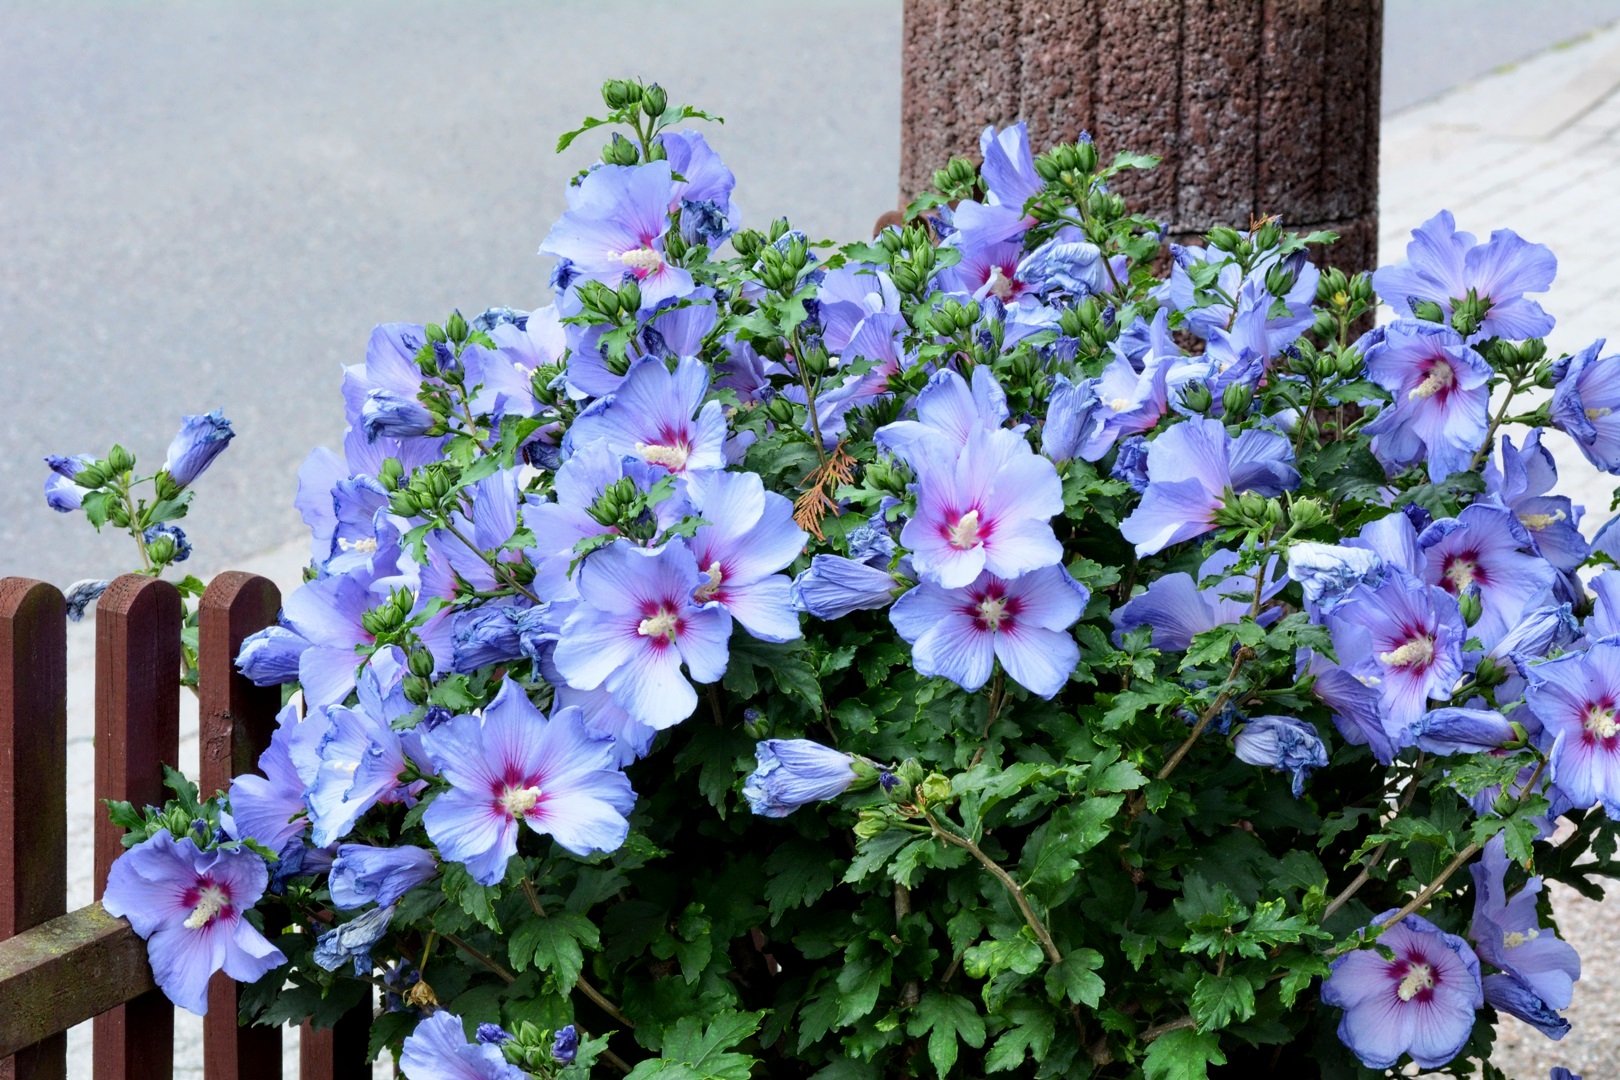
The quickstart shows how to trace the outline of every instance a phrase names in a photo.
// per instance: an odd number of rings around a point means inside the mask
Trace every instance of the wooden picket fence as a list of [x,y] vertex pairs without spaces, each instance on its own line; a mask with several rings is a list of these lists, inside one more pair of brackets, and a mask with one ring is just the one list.
[[[130,574],[114,581],[97,604],[95,714],[95,904],[66,913],[67,817],[67,667],[65,610],[62,592],[48,584],[16,577],[0,580],[0,1080],[66,1080],[66,1029],[93,1017],[94,1080],[166,1080],[173,1075],[174,1008],[154,986],[143,943],[125,920],[109,917],[98,903],[109,867],[122,851],[119,831],[100,806],[103,799],[162,804],[162,766],[178,758],[182,612],[179,592],[168,582]],[[256,687],[236,673],[233,662],[244,637],[275,622],[280,591],[264,577],[233,571],[216,577],[200,601],[200,786],[204,793],[225,789],[235,774],[253,770],[275,727],[279,689]],[[221,973],[211,982],[204,1028],[204,1074],[207,1080],[281,1080],[281,1030],[237,1025],[237,986]],[[370,1074],[364,1062],[371,1016],[370,998],[331,1028],[318,1031],[305,1024],[300,1034],[300,1074],[303,1080],[350,1080]]]

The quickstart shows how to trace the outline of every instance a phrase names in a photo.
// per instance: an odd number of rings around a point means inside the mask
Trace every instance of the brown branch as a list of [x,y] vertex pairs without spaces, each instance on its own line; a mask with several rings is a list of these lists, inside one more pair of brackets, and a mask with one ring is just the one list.
[[448,933],[440,933],[440,936],[509,984],[516,982],[516,977],[504,967],[463,940],[456,936]]
[[1200,717],[1192,731],[1166,762],[1157,775],[1156,779],[1165,780],[1172,774],[1189,752],[1200,736],[1234,697],[1232,685],[1244,663],[1254,659],[1256,654],[1247,646],[1241,646],[1234,655],[1233,665],[1221,691]]
[[1051,964],[1056,965],[1062,962],[1063,956],[1057,947],[1049,931],[1030,905],[1021,886],[997,863],[982,851],[976,843],[970,839],[945,830],[933,816],[931,811],[924,811],[924,816],[936,836],[969,852],[989,871],[998,878],[1014,899],[1027,924],[1035,935]]

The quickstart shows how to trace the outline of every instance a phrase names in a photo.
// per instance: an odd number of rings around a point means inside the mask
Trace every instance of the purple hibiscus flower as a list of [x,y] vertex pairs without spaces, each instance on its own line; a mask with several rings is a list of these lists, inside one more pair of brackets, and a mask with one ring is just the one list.
[[687,545],[706,578],[692,596],[699,604],[717,603],[757,639],[781,643],[801,637],[801,630],[791,594],[792,580],[780,572],[798,556],[810,536],[795,524],[790,500],[766,489],[754,473],[717,472],[690,476],[686,484],[693,512],[710,523],[697,528]]
[[961,452],[974,432],[1001,429],[1009,416],[1005,392],[987,366],[974,367],[970,383],[954,370],[944,369],[934,373],[914,401],[916,420],[899,420],[876,430],[874,437],[879,448],[899,456],[915,469],[921,469],[932,455],[949,461]]
[[179,487],[184,488],[194,482],[227,447],[234,436],[231,425],[219,409],[206,414],[183,416],[181,427],[169,446],[163,469]]
[[609,691],[601,687],[594,690],[578,690],[560,681],[560,676],[554,685],[554,708],[579,707],[586,727],[595,735],[613,739],[614,762],[621,767],[628,765],[648,754],[659,730],[637,720],[614,702]]
[[329,882],[333,905],[340,909],[358,908],[371,902],[383,908],[391,905],[411,889],[432,879],[438,871],[438,861],[429,851],[409,845],[388,848],[346,843],[338,847],[331,867]]
[[694,288],[690,273],[666,261],[664,239],[669,226],[668,211],[674,194],[671,164],[666,160],[635,166],[598,165],[567,191],[569,208],[551,230],[540,247],[540,253],[566,259],[573,274],[617,287],[624,275],[632,274],[640,285],[643,305],[649,307],[670,296],[684,296]]
[[[1203,248],[1171,245],[1172,263],[1170,277],[1152,293],[1172,310],[1185,313],[1184,326],[1194,334],[1213,340],[1243,321],[1244,310],[1259,310],[1262,337],[1258,353],[1265,357],[1275,356],[1311,327],[1315,317],[1313,309],[1320,273],[1302,250],[1280,260],[1274,251],[1251,267],[1249,277],[1245,280],[1242,267],[1226,253]],[[1273,315],[1274,301],[1265,285],[1270,270],[1279,265],[1293,275],[1289,289],[1279,298],[1287,310]],[[1215,261],[1221,264],[1212,286],[1202,291],[1195,287],[1190,270],[1200,263]]]
[[312,756],[316,751],[323,727],[319,720],[301,721],[296,704],[290,704],[277,715],[278,726],[268,747],[257,762],[263,776],[246,773],[233,777],[229,794],[230,815],[224,823],[227,831],[234,839],[252,838],[274,851],[281,851],[289,840],[303,833],[307,825],[305,799],[306,785],[295,764],[295,756]]
[[1458,517],[1434,522],[1418,536],[1417,544],[1425,559],[1424,579],[1459,597],[1474,593],[1481,601],[1482,613],[1471,630],[1489,648],[1527,611],[1545,603],[1558,577],[1554,568],[1542,558],[1523,550],[1531,545],[1531,537],[1510,511],[1504,508],[1477,503],[1463,509]]
[[201,851],[190,837],[177,841],[165,830],[123,853],[112,865],[102,903],[108,914],[125,917],[147,943],[154,979],[172,1002],[199,1015],[207,1014],[207,985],[213,973],[223,969],[232,979],[250,984],[286,961],[285,956],[242,916],[256,904],[269,882],[265,860],[248,850]]
[[1358,587],[1325,618],[1341,668],[1361,684],[1377,691],[1385,730],[1396,745],[1410,745],[1431,698],[1447,699],[1463,672],[1462,647],[1468,634],[1455,599],[1437,586],[1427,586],[1402,574],[1393,574],[1377,588]]
[[1620,472],[1620,376],[1620,353],[1598,358],[1606,340],[1600,339],[1579,352],[1556,362],[1552,370],[1556,382],[1551,408],[1552,424],[1571,437],[1581,451],[1594,466],[1608,473]]
[[1233,440],[1219,420],[1199,419],[1176,424],[1150,442],[1147,451],[1148,485],[1137,508],[1120,525],[1121,534],[1136,545],[1138,557],[1154,554],[1173,544],[1215,529],[1214,513],[1225,503],[1227,493],[1252,491],[1265,496],[1274,496],[1298,486],[1300,479],[1287,438],[1271,432],[1247,430]]
[[1473,234],[1457,231],[1452,214],[1444,209],[1412,232],[1405,261],[1377,269],[1371,284],[1384,301],[1403,314],[1414,311],[1417,303],[1428,300],[1440,306],[1448,323],[1454,312],[1454,304],[1472,294],[1490,304],[1474,336],[1477,341],[1497,337],[1518,340],[1544,336],[1554,327],[1554,319],[1525,294],[1547,291],[1556,275],[1557,260],[1546,246],[1527,242],[1510,230],[1496,230],[1487,243],[1479,244]]
[[408,1080],[526,1080],[528,1074],[507,1062],[499,1046],[480,1042],[471,1044],[467,1039],[463,1023],[459,1017],[441,1009],[419,1023],[412,1034],[403,1041],[399,1061],[400,1069]]
[[872,266],[857,264],[826,271],[818,284],[816,298],[824,345],[832,355],[842,354],[853,338],[856,330],[868,316],[876,314],[900,314],[900,295],[885,272]]
[[1372,450],[1385,465],[1405,466],[1421,458],[1427,461],[1430,478],[1437,481],[1471,467],[1473,456],[1486,442],[1488,423],[1490,364],[1449,328],[1405,320],[1374,331],[1366,352],[1367,376],[1392,394],[1393,398],[1364,430],[1375,437]]
[[[713,290],[705,287],[693,290],[690,296],[678,301],[672,298],[641,312],[633,340],[642,355],[662,359],[697,356],[716,322],[716,309],[713,305]],[[603,340],[612,328],[604,326],[587,327],[573,340],[565,371],[566,388],[570,399],[584,400],[614,393],[623,385],[629,368],[616,372],[601,351]],[[632,350],[629,354],[633,359],[638,353]]]
[[1558,1040],[1571,1026],[1558,1013],[1573,1001],[1573,983],[1580,978],[1581,966],[1576,949],[1539,925],[1536,898],[1544,886],[1540,876],[1532,876],[1521,891],[1508,898],[1504,879],[1510,863],[1505,851],[1505,837],[1499,833],[1486,844],[1481,859],[1471,869],[1475,887],[1475,907],[1469,935],[1480,958],[1503,973],[1484,978],[1485,999],[1497,1008],[1519,1017]]
[[1032,452],[1022,435],[1007,429],[972,433],[957,458],[935,457],[918,470],[916,515],[907,521],[899,540],[912,551],[912,566],[920,578],[948,589],[968,585],[984,571],[1007,579],[1060,561],[1063,554],[1049,521],[1063,510],[1061,483],[1051,461]]
[[1507,719],[1494,710],[1452,707],[1433,709],[1420,720],[1416,743],[1422,750],[1439,755],[1479,753],[1499,750],[1518,736]]
[[260,686],[283,682],[289,666],[296,671],[307,704],[312,710],[342,701],[355,686],[356,671],[362,658],[356,654],[356,646],[374,643],[375,637],[362,625],[362,616],[383,598],[368,581],[351,574],[308,581],[285,600],[281,618],[284,625],[261,630],[244,641],[237,666]]
[[[1377,943],[1393,951],[1395,957],[1387,959],[1371,948],[1346,953],[1333,961],[1331,975],[1322,983],[1321,1001],[1344,1010],[1337,1036],[1369,1069],[1389,1069],[1405,1053],[1422,1068],[1437,1068],[1452,1060],[1467,1042],[1483,1000],[1479,961],[1464,939],[1445,932],[1419,916],[1409,915],[1380,935]],[[1378,925],[1395,913],[1392,909],[1373,920]]]
[[1091,428],[1078,450],[1078,456],[1089,461],[1100,460],[1121,437],[1151,431],[1169,412],[1167,376],[1182,355],[1169,336],[1167,311],[1161,310],[1154,320],[1150,331],[1149,346],[1139,370],[1116,344],[1114,358],[1095,381],[1092,390],[1098,403],[1092,414]]
[[1045,566],[1008,581],[986,570],[964,587],[948,589],[926,581],[896,600],[889,617],[902,638],[913,646],[913,664],[922,675],[946,677],[971,693],[985,685],[997,660],[1013,680],[1039,696],[1050,698],[1064,686],[1080,654],[1068,628],[1083,614],[1090,593],[1060,566]]
[[837,797],[849,788],[856,778],[853,758],[848,754],[805,739],[767,739],[756,744],[757,769],[745,781],[743,791],[753,814],[778,818],[786,816],[804,805]]
[[482,716],[460,714],[424,735],[425,748],[452,787],[430,803],[422,821],[444,858],[463,863],[476,881],[489,886],[499,882],[516,850],[518,820],[577,855],[616,850],[624,842],[635,795],[615,760],[611,740],[590,733],[578,708],[560,708],[548,722],[515,681],[507,680]]
[[1536,428],[1526,437],[1523,450],[1516,449],[1510,436],[1504,435],[1501,440],[1499,461],[1489,461],[1485,468],[1486,491],[1488,496],[1509,509],[1530,535],[1534,550],[1561,572],[1572,572],[1584,563],[1589,554],[1589,546],[1578,529],[1585,508],[1575,506],[1569,498],[1550,494],[1557,481],[1556,464],[1551,453],[1540,444],[1542,429]]
[[1584,651],[1531,667],[1526,705],[1544,727],[1543,740],[1550,740],[1549,773],[1553,788],[1565,795],[1576,809],[1585,809],[1601,803],[1610,818],[1620,819],[1620,722],[1616,715],[1620,707],[1620,643],[1599,640]]
[[[1239,558],[1235,552],[1220,549],[1203,562],[1196,577],[1183,572],[1166,574],[1153,580],[1144,593],[1138,594],[1112,613],[1114,643],[1119,646],[1125,633],[1146,625],[1152,629],[1151,642],[1160,651],[1183,651],[1190,647],[1193,636],[1223,625],[1235,623],[1251,612],[1256,586],[1252,574],[1224,576]],[[1263,587],[1261,600],[1270,599],[1287,584],[1285,580],[1276,580]],[[1275,620],[1280,613],[1274,609],[1261,615],[1262,624]],[[1219,577],[1211,584],[1201,589],[1198,583]]]
[[679,359],[673,373],[660,358],[645,357],[635,363],[617,392],[599,398],[579,414],[564,440],[564,450],[569,453],[601,438],[616,453],[633,457],[676,473],[725,467],[726,424],[720,401],[703,402],[709,386],[708,366],[693,358]]
[[587,556],[579,572],[578,587],[582,601],[565,623],[552,660],[565,682],[587,691],[605,685],[616,703],[638,721],[660,730],[683,720],[696,708],[697,694],[680,670],[683,662],[694,680],[706,683],[720,680],[726,667],[732,618],[717,601],[696,601],[695,592],[709,581],[688,549],[676,541],[651,551],[620,540]]

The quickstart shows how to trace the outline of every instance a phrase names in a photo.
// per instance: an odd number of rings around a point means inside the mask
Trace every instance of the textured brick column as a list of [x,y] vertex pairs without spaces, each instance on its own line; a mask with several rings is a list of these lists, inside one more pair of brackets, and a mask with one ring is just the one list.
[[1218,224],[1244,228],[1257,216],[1278,213],[1291,229],[1329,228],[1341,234],[1331,262],[1351,270],[1372,267],[1375,257],[1383,0],[905,0],[901,177],[903,202],[928,186],[931,172],[953,156],[977,156],[978,136],[986,125],[1026,120],[1037,152],[1089,129],[1105,156],[1125,149],[1163,156],[1159,169],[1126,177],[1120,189],[1137,208],[1169,222],[1173,236],[1184,240]]

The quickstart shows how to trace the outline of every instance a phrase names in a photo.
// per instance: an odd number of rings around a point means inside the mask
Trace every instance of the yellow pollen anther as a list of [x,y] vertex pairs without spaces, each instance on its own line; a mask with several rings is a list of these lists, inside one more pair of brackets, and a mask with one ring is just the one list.
[[1539,937],[1539,929],[1532,928],[1522,932],[1516,931],[1505,932],[1503,936],[1503,943],[1505,948],[1515,948]]
[[1107,402],[1109,408],[1116,413],[1122,412],[1132,407],[1133,402],[1130,398],[1114,398]]
[[500,798],[501,805],[515,817],[524,815],[528,812],[538,803],[541,793],[539,786],[531,786],[523,788],[507,787]]
[[636,443],[636,450],[643,460],[651,464],[662,465],[674,472],[684,469],[689,456],[689,449],[682,445],[669,446],[646,443]]
[[707,581],[693,592],[694,598],[700,601],[708,601],[718,592],[723,580],[723,571],[720,562],[716,559],[706,570]]
[[1005,302],[1013,294],[1014,282],[1003,271],[999,265],[994,265],[987,280],[986,286],[988,293]]
[[351,541],[339,537],[338,542],[341,551],[371,554],[378,550],[378,541],[374,538],[366,538],[356,541]]
[[194,930],[203,928],[222,910],[230,905],[224,890],[211,884],[201,891],[197,905],[183,924],[185,928]]
[[1567,516],[1562,510],[1549,514],[1526,514],[1518,515],[1518,521],[1528,529],[1536,531],[1544,530],[1552,525],[1565,520]]
[[989,597],[981,601],[977,609],[981,617],[991,630],[999,629],[1000,624],[1006,616],[1007,601],[1003,598]]
[[1413,400],[1431,397],[1455,383],[1455,374],[1450,365],[1444,362],[1437,362],[1431,369],[1423,381],[1409,392],[1409,399]]
[[1613,738],[1620,730],[1620,724],[1617,724],[1615,711],[1611,709],[1605,709],[1595,704],[1590,706],[1584,721],[1584,726],[1586,731],[1601,739]]
[[970,510],[959,519],[956,525],[949,530],[949,542],[951,546],[960,550],[968,550],[979,544],[979,513],[975,510]]
[[1421,991],[1434,988],[1435,983],[1431,967],[1424,963],[1410,962],[1408,968],[1398,987],[1398,995],[1402,1001],[1409,1001]]
[[1433,660],[1435,653],[1433,639],[1429,637],[1419,637],[1411,640],[1391,651],[1379,654],[1378,659],[1382,664],[1392,667],[1409,667],[1426,666]]
[[656,615],[643,619],[638,625],[638,632],[641,636],[666,638],[671,642],[675,642],[677,635],[677,622],[675,614],[666,608],[661,608]]
[[1460,593],[1474,583],[1477,565],[1473,560],[1459,558],[1449,561],[1444,570],[1444,574]]
[[1604,418],[1612,414],[1612,408],[1604,407],[1600,408],[1588,408],[1584,411],[1588,419],[1593,420]]
[[658,269],[662,266],[664,261],[662,253],[649,247],[642,247],[623,252],[618,257],[619,261],[628,268],[650,272]]

